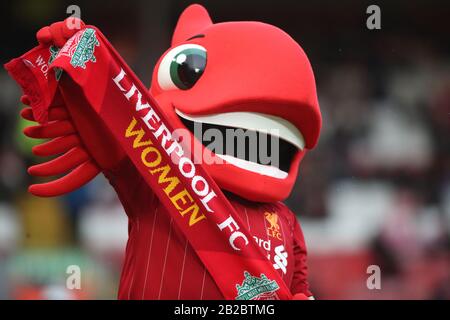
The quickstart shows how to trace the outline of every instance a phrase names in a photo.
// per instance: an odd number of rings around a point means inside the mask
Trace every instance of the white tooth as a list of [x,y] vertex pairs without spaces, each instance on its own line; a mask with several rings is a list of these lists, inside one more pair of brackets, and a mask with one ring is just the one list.
[[273,177],[273,178],[284,179],[288,176],[288,173],[283,171],[276,167],[265,165],[260,164],[244,160],[227,155],[215,154],[219,157],[231,164],[242,169],[263,175]]
[[303,136],[299,130],[290,122],[280,117],[254,112],[233,112],[199,116],[194,116],[185,114],[175,108],[176,113],[180,116],[188,120],[198,122],[225,126],[252,130],[267,133],[278,137],[291,143],[301,150],[304,149],[305,144]]

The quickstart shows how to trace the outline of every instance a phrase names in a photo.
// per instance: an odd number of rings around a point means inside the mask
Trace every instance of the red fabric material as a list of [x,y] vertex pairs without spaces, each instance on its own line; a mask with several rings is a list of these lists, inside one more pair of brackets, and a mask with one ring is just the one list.
[[299,293],[294,295],[292,300],[309,300],[308,296],[306,296],[306,295],[302,293]]
[[[56,83],[52,82],[53,88],[44,91],[40,89],[49,86],[48,82],[49,70],[48,62],[50,57],[50,53],[48,47],[41,45],[23,55],[24,59],[17,58],[12,60],[4,66],[11,75],[12,75],[17,82],[29,95],[25,98],[32,108],[34,117],[38,122],[43,123],[48,122],[48,110],[53,101],[56,89]],[[10,73],[14,72],[14,76]]]
[[[129,218],[129,235],[118,295],[119,299],[223,299],[220,291],[186,239],[169,217],[165,208],[154,195],[142,179],[130,161],[126,159],[115,169],[107,175],[109,180],[117,192]],[[284,246],[288,252],[286,274],[279,269],[279,273],[294,295],[300,293],[305,297],[311,296],[307,279],[306,247],[300,226],[294,214],[282,203],[256,203],[242,199],[231,194],[227,194],[228,199],[244,222],[254,241],[259,243],[271,262],[274,263],[275,248],[280,245]],[[277,213],[281,234],[281,240],[268,234],[268,228],[270,224],[265,217],[265,212]],[[135,182],[131,189],[129,183],[130,179]]]

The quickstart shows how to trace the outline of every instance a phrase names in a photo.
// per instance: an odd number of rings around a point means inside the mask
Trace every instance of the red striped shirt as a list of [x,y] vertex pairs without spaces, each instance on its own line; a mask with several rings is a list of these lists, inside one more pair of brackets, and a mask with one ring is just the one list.
[[[107,174],[108,179],[116,190],[129,218],[129,235],[118,295],[119,299],[223,299],[218,287],[194,251],[157,198],[143,180],[129,161],[125,159],[114,173]],[[303,293],[311,297],[307,281],[306,248],[302,231],[294,214],[283,203],[257,203],[244,200],[230,194],[228,198],[247,225],[249,231],[258,245],[264,249],[268,257],[293,293]]]

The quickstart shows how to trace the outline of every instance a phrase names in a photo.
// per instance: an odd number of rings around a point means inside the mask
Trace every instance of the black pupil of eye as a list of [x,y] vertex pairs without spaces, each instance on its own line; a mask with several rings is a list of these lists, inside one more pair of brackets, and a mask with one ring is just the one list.
[[172,72],[172,79],[177,86],[181,89],[186,90],[192,88],[201,76],[202,75],[206,65],[206,56],[201,53],[181,53],[175,57],[174,64],[175,62],[176,66],[174,74]]

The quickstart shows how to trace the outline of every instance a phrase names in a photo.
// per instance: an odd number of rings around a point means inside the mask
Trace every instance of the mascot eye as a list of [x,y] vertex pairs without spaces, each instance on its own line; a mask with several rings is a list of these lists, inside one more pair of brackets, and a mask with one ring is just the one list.
[[188,90],[193,87],[198,80],[202,75],[206,66],[207,56],[206,49],[200,45],[194,44],[185,44],[174,48],[165,55],[160,64],[158,71],[158,82],[161,88],[165,90],[176,89]]

